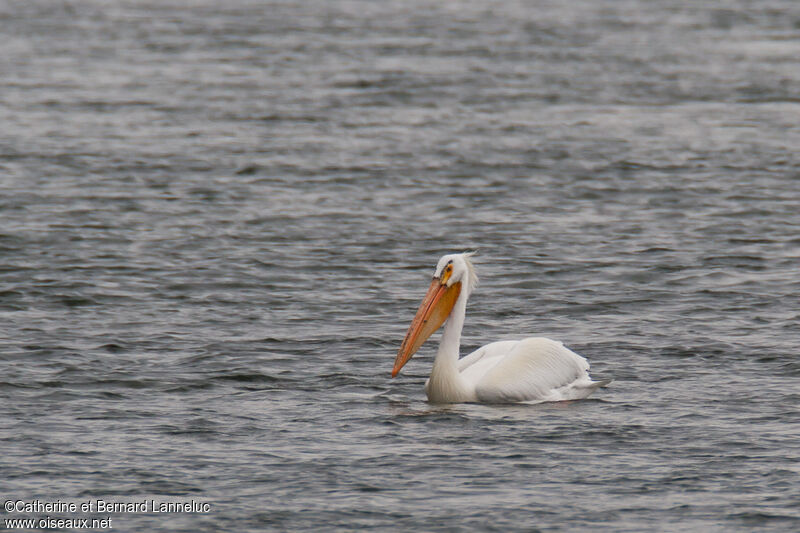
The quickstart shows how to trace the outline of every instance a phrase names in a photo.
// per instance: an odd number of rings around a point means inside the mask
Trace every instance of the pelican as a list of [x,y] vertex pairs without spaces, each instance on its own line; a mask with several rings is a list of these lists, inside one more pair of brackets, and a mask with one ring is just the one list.
[[460,338],[465,319],[467,300],[478,282],[475,270],[470,258],[474,253],[446,254],[438,262],[429,288],[398,351],[391,375],[393,379],[428,338],[446,322],[430,376],[425,385],[428,401],[434,403],[459,403],[472,402],[491,403],[542,402],[581,399],[590,395],[596,388],[607,385],[610,381],[593,381],[588,374],[589,365],[586,359],[567,348],[560,342],[540,337],[532,337],[521,340],[509,340],[489,343],[459,360]]

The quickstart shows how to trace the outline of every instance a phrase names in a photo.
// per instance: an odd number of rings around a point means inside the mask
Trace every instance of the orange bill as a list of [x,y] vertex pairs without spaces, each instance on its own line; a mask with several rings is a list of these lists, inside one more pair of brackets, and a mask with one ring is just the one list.
[[391,376],[396,376],[404,365],[409,361],[423,343],[443,324],[450,314],[460,293],[461,283],[457,282],[448,287],[440,278],[434,278],[413,320],[397,354]]

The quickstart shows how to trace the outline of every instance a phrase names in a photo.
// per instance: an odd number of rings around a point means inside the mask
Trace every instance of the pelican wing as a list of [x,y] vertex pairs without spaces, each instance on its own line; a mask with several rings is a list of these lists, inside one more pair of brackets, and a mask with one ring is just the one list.
[[470,374],[474,373],[477,368],[481,366],[486,365],[483,373],[479,373],[480,376],[498,363],[500,359],[512,351],[513,347],[521,341],[499,341],[488,344],[461,358],[458,362],[457,367],[460,373],[464,373],[466,371]]
[[551,401],[584,398],[603,382],[593,382],[588,375],[589,365],[586,359],[568,349],[560,342],[544,338],[528,338],[520,341],[508,341],[489,344],[466,357],[472,359],[463,363],[462,376],[475,384],[475,391],[478,401],[495,403]]

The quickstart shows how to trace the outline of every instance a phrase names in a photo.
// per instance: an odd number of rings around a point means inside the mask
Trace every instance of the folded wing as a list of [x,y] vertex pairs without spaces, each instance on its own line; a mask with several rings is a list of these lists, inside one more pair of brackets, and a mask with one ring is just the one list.
[[462,377],[474,383],[478,401],[492,403],[554,401],[584,398],[603,383],[592,381],[588,374],[589,364],[584,358],[568,349],[560,342],[544,338],[528,338],[520,341],[507,341],[489,344],[466,357],[459,364]]

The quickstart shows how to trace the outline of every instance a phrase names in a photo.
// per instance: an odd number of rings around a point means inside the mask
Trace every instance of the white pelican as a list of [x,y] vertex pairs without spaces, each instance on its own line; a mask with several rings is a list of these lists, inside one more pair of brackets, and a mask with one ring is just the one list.
[[526,402],[531,403],[579,399],[589,396],[596,388],[606,385],[609,381],[592,381],[588,373],[589,365],[586,359],[563,346],[561,342],[539,337],[490,343],[459,360],[460,338],[465,318],[467,299],[478,282],[470,257],[472,253],[444,255],[438,262],[430,287],[415,316],[398,352],[391,375],[395,377],[426,340],[447,320],[430,376],[425,385],[428,401],[436,403],[486,402],[491,403]]

